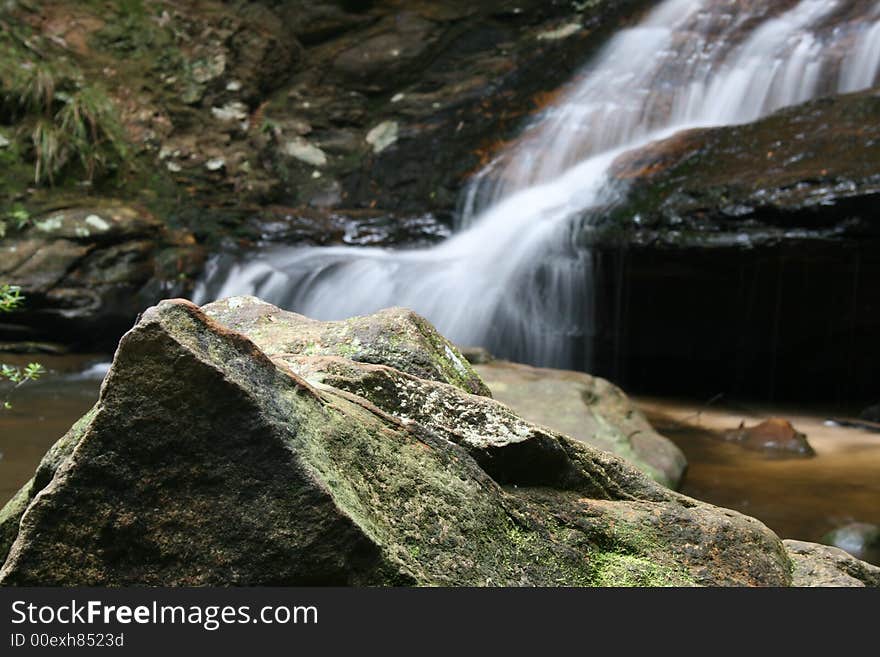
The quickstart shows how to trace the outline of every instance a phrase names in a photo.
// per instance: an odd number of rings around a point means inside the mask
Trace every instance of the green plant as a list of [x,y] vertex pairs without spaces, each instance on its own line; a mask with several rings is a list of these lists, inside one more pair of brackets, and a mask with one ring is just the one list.
[[74,94],[61,96],[64,104],[56,115],[56,125],[60,126],[62,136],[70,150],[77,155],[90,180],[93,179],[98,169],[107,169],[115,158],[124,162],[129,152],[123,130],[116,118],[114,106],[104,91],[95,85],[89,85],[78,89]]
[[41,364],[37,363],[29,363],[23,368],[0,364],[0,378],[6,379],[14,384],[5,397],[2,402],[3,408],[7,410],[12,408],[11,399],[12,395],[16,390],[27,382],[36,380],[46,372]]
[[55,100],[55,93],[58,85],[64,82],[66,78],[58,69],[47,64],[40,63],[28,66],[24,64],[20,69],[14,90],[18,97],[18,102],[24,107],[39,113],[47,113],[51,111]]
[[30,222],[31,218],[29,213],[21,204],[14,204],[10,210],[6,212],[4,216],[0,216],[0,239],[5,237],[10,226],[16,230],[23,230]]
[[50,185],[54,184],[54,176],[65,166],[67,159],[67,153],[62,143],[63,136],[58,127],[48,120],[40,119],[36,123],[31,134],[31,138],[35,153],[35,170],[34,179],[36,184],[46,180]]
[[[7,410],[11,408],[10,400],[14,392],[27,382],[38,380],[46,371],[40,363],[30,363],[23,367],[18,367],[0,363],[0,379],[9,381],[12,385],[2,401],[2,407]],[[19,308],[24,299],[19,287],[6,284],[0,286],[0,312],[10,312]]]
[[36,184],[54,185],[57,177],[73,163],[79,163],[90,183],[96,175],[126,161],[128,154],[127,141],[112,101],[101,85],[86,82],[79,71],[61,59],[51,64],[41,60],[38,52],[24,49],[20,43],[10,38],[2,38],[0,42],[0,111],[16,119],[21,125],[19,132],[29,133],[34,164],[34,179]]
[[19,308],[24,298],[21,294],[21,289],[17,286],[13,286],[6,284],[0,285],[0,312],[9,312],[18,308]]

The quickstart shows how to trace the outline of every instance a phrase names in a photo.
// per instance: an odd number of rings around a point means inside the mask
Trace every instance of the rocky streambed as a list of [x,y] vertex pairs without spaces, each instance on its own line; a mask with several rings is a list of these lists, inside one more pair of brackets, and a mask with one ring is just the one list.
[[[459,351],[418,316],[399,309],[335,324],[316,322],[250,298],[235,298],[200,308],[184,301],[169,301],[149,310],[121,342],[97,403],[46,455],[33,477],[2,511],[3,550],[8,553],[0,577],[3,584],[172,584],[709,585],[766,585],[877,584],[880,571],[833,548],[781,540],[757,520],[671,492],[617,457],[529,422],[491,398],[487,387]],[[630,421],[643,423],[633,408]]]

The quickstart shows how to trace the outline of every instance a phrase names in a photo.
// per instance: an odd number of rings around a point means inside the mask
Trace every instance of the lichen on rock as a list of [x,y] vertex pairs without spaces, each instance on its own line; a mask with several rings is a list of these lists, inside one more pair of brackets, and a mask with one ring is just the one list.
[[341,356],[358,362],[386,365],[421,378],[449,383],[471,393],[491,396],[489,390],[455,346],[438,333],[430,323],[413,311],[399,308],[386,309],[374,316],[358,317],[336,322],[320,322],[276,307],[251,297],[233,297],[205,306],[204,311],[210,316],[247,336],[271,355]]

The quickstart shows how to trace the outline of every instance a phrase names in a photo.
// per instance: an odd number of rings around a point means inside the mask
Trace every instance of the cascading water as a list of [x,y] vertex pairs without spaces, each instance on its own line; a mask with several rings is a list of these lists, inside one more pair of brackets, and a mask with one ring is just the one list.
[[194,295],[198,303],[237,294],[254,294],[278,305],[319,319],[338,319],[396,305],[413,308],[433,321],[442,332],[461,344],[484,345],[501,355],[546,366],[588,366],[592,310],[591,253],[574,245],[577,219],[597,215],[618,199],[621,191],[606,175],[617,156],[684,129],[750,122],[782,107],[832,93],[856,91],[874,85],[880,72],[880,2],[817,0],[762,2],[722,0],[666,0],[637,27],[620,32],[569,87],[562,100],[527,128],[519,141],[478,175],[466,191],[458,233],[437,247],[415,250],[344,247],[271,248],[236,262],[224,257],[213,261]]

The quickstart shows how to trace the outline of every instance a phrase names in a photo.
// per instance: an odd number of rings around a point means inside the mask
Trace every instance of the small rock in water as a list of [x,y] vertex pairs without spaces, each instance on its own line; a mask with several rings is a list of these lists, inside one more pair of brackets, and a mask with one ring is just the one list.
[[867,523],[855,522],[838,528],[829,533],[822,538],[822,542],[842,549],[856,557],[862,559],[868,557],[871,551],[880,551],[880,527]]
[[785,452],[806,456],[814,456],[815,452],[807,441],[806,435],[797,431],[789,421],[779,418],[772,418],[752,427],[745,427],[744,423],[735,430],[723,432],[724,438],[750,449]]

